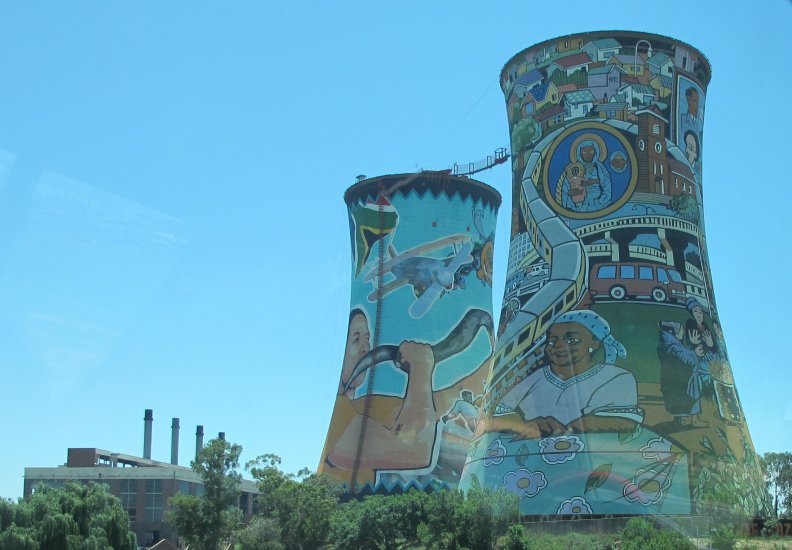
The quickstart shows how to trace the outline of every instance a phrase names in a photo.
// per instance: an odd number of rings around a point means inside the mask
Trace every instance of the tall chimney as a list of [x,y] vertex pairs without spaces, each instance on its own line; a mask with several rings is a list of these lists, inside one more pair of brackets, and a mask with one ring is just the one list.
[[225,441],[225,432],[219,432],[218,435],[218,439]]
[[144,437],[143,458],[147,459],[151,459],[152,430],[153,416],[153,409],[145,409],[144,422]]
[[171,464],[178,465],[179,438],[179,429],[180,427],[179,418],[172,418],[172,423],[171,458]]
[[195,455],[196,460],[200,452],[203,447],[203,442],[204,430],[202,425],[197,425],[196,430],[196,444]]

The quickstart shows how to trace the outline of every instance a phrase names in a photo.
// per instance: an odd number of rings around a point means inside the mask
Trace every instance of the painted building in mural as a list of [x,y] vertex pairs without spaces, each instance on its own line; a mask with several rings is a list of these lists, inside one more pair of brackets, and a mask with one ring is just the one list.
[[402,492],[407,487],[431,488],[456,487],[477,425],[495,340],[492,312],[492,276],[495,223],[501,197],[495,190],[474,180],[433,172],[376,177],[358,182],[344,193],[349,215],[352,251],[351,299],[348,332],[334,410],[318,471],[340,479],[355,494]]
[[490,488],[502,487],[519,495],[524,514],[706,514],[708,504],[734,500],[749,515],[765,510],[763,482],[734,381],[713,292],[702,213],[703,120],[710,67],[705,57],[690,45],[662,36],[629,32],[593,32],[547,41],[519,53],[505,65],[501,77],[511,134],[513,169],[511,247],[496,348],[475,435],[459,486],[464,489],[476,481]]

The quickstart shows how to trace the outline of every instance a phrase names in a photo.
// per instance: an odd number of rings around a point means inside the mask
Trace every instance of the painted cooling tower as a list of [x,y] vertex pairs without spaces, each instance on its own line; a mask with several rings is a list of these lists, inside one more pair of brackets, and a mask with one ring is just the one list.
[[352,251],[352,282],[348,333],[335,405],[319,469],[347,484],[351,492],[359,494],[400,492],[409,486],[424,488],[456,487],[476,425],[494,343],[491,285],[495,223],[501,197],[495,190],[477,181],[435,172],[376,177],[358,182],[344,193],[349,215]]
[[516,55],[505,65],[500,79],[507,106],[513,157],[513,203],[510,253],[497,343],[479,425],[460,484],[463,489],[476,480],[486,487],[502,487],[519,495],[524,514],[706,514],[708,505],[733,504],[750,515],[763,510],[763,482],[734,382],[713,293],[702,214],[702,172],[703,118],[710,65],[700,52],[683,42],[657,35],[615,31],[572,35],[541,43]]

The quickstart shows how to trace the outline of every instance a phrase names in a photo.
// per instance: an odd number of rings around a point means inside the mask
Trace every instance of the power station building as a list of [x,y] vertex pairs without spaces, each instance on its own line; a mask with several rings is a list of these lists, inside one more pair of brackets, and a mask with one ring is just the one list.
[[[178,533],[164,521],[164,514],[168,507],[168,499],[179,493],[199,496],[203,493],[203,485],[199,476],[190,468],[178,465],[179,419],[173,418],[172,429],[171,463],[151,460],[151,425],[153,421],[153,412],[148,408],[145,415],[144,440],[144,458],[95,448],[68,448],[66,464],[55,467],[25,467],[24,489],[23,496],[27,498],[42,484],[56,488],[68,482],[87,483],[91,481],[107,485],[111,493],[119,498],[130,519],[131,528],[136,534],[139,546],[150,546],[164,539],[178,546]],[[246,521],[253,515],[255,507],[255,497],[259,494],[257,484],[248,480],[241,480],[239,506],[244,511]],[[197,426],[195,454],[203,447],[203,426]]]

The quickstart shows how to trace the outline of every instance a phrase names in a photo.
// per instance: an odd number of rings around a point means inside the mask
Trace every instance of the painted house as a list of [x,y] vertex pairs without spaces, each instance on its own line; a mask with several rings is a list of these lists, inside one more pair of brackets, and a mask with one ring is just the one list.
[[585,117],[592,109],[595,99],[594,95],[587,89],[583,89],[563,95],[563,100],[565,108],[565,119],[567,120],[576,118]]
[[650,81],[649,84],[655,91],[658,98],[664,99],[670,96],[672,87],[672,77],[658,74],[653,77]]
[[579,88],[573,83],[568,83],[566,84],[560,84],[556,85],[557,89],[560,94],[564,94],[575,91]]
[[549,104],[556,105],[561,101],[561,96],[555,84],[551,82],[545,82],[545,83],[534,86],[526,95],[522,103],[522,112],[527,115],[537,112]]
[[650,104],[655,98],[655,91],[651,86],[644,84],[626,84],[619,88],[618,92],[624,95],[627,103],[633,106]]
[[689,72],[693,72],[693,61],[691,53],[688,49],[681,45],[677,44],[675,48],[674,55],[674,62],[676,66],[681,68],[681,69]]
[[567,76],[570,76],[574,73],[579,70],[587,71],[589,66],[592,62],[588,54],[582,53],[579,53],[556,59],[547,67],[548,77],[558,70],[564,71]]
[[541,72],[535,69],[531,69],[517,78],[514,83],[514,92],[519,93],[522,97],[529,90],[543,81],[544,77]]
[[557,46],[546,46],[538,50],[534,56],[534,63],[537,65],[541,64],[549,60],[557,51]]
[[689,164],[677,160],[670,155],[667,160],[670,174],[670,184],[669,195],[688,194],[695,195],[696,184],[694,175],[690,168]]
[[563,105],[557,104],[559,105],[551,105],[535,115],[534,118],[541,126],[544,134],[548,129],[561,124],[564,122],[564,115],[565,111]]
[[647,61],[647,65],[650,72],[655,75],[661,75],[670,76],[673,74],[674,62],[668,55],[662,52],[660,52],[651,56]]
[[581,48],[583,52],[587,53],[593,61],[607,61],[608,58],[619,53],[621,45],[614,38],[604,38],[602,39],[594,40],[589,42]]
[[606,65],[599,67],[590,69],[587,74],[588,82],[588,88],[596,98],[600,98],[604,101],[607,101],[616,94],[622,83],[621,79],[624,72],[622,68],[616,65]]
[[578,51],[582,49],[583,43],[583,39],[579,37],[566,37],[557,41],[557,53],[563,53],[571,51]]
[[599,118],[605,118],[614,119],[622,121],[626,121],[628,116],[628,104],[625,102],[621,102],[611,101],[613,102],[603,103],[595,106],[594,109]]
[[645,69],[645,65],[643,59],[639,56],[623,54],[618,54],[610,57],[607,63],[616,65],[622,68],[629,75],[639,77],[643,76]]

